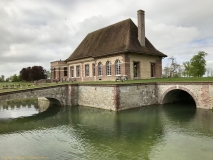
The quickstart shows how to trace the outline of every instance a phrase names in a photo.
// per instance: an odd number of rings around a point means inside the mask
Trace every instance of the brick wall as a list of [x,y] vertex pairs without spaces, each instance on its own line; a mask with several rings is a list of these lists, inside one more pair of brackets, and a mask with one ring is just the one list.
[[134,53],[128,55],[128,56],[130,60],[130,78],[133,79],[133,64],[134,62],[138,62],[139,64],[139,69],[138,78],[141,79],[150,79],[151,77],[151,63],[155,63],[155,77],[157,78],[161,78],[162,70],[162,68],[161,57],[156,56],[144,55],[142,56],[138,54],[132,54]]

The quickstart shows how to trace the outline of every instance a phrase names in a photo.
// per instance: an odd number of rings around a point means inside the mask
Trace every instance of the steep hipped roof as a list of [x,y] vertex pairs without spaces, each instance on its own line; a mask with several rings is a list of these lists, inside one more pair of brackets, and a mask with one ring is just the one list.
[[140,54],[156,55],[157,56],[166,57],[166,55],[157,50],[149,41],[146,37],[145,42],[145,47],[142,47],[138,39],[138,29],[131,19],[127,19],[127,20],[122,21],[104,28],[95,31],[88,34],[76,49],[66,61],[77,60],[77,59],[93,57],[93,58],[102,56],[115,54],[120,53],[132,52]]

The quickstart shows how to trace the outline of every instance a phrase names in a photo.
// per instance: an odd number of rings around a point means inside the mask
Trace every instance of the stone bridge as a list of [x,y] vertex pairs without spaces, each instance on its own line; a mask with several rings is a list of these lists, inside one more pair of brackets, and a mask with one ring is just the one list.
[[40,88],[28,89],[15,91],[7,92],[0,93],[0,103],[6,101],[14,99],[29,98],[43,97],[47,98],[50,102],[51,103],[65,105],[71,105],[69,102],[69,95],[68,88],[70,88],[66,85],[59,85],[57,86],[53,86]]
[[195,103],[197,108],[209,109],[213,109],[213,82],[178,82],[176,83],[172,82],[170,83],[153,83],[117,84],[108,85],[100,84],[67,84],[41,88],[22,90],[24,91],[19,91],[0,93],[0,103],[7,100],[20,98],[45,97],[51,101],[55,99],[63,105],[77,105],[88,106],[105,109],[118,111],[133,108],[150,105],[157,104],[172,103],[178,101],[192,99]]
[[158,92],[159,98],[158,102],[161,104],[168,103],[170,103],[174,101],[178,101],[180,100],[192,98],[193,99],[195,103],[197,108],[212,109],[213,109],[213,82],[190,82],[192,83],[187,82],[183,83],[179,82],[180,83],[158,83],[158,88],[159,88]]

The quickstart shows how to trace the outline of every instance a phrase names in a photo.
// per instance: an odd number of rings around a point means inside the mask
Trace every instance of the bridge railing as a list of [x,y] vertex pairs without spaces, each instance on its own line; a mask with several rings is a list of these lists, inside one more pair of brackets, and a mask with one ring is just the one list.
[[30,84],[0,84],[0,90],[12,89],[16,89],[29,88],[33,87],[35,85],[32,83],[28,83]]

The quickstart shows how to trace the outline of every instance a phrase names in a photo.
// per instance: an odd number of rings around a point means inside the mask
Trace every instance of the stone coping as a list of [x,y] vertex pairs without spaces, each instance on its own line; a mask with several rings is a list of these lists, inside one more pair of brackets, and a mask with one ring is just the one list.
[[46,89],[51,88],[55,88],[60,87],[67,86],[67,84],[62,84],[60,85],[51,86],[47,86],[36,88],[29,88],[17,90],[10,91],[0,92],[0,95],[4,95],[16,93],[19,93],[31,91],[31,92],[34,91]]
[[131,83],[115,84],[71,84],[73,83],[67,84],[62,84],[51,86],[47,86],[36,88],[29,88],[18,90],[2,92],[0,92],[0,95],[5,95],[9,94],[18,93],[26,92],[35,90],[41,90],[50,88],[54,88],[66,86],[87,86],[104,87],[112,87],[127,86],[131,86],[148,85],[213,85],[213,82],[146,82],[142,83]]
[[130,86],[145,85],[213,85],[213,82],[143,82],[145,83],[141,82],[143,83],[126,83],[120,84],[122,83],[116,84],[69,84],[67,85],[84,86]]

